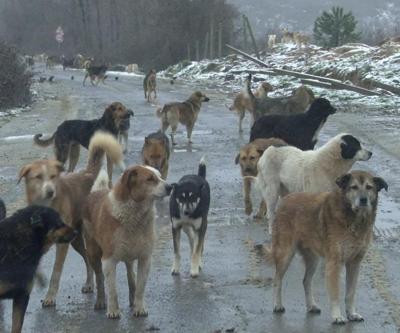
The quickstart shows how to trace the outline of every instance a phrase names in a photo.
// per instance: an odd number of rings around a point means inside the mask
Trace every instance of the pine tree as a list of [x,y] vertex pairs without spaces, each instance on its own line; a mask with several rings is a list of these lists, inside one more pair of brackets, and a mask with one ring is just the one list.
[[314,36],[316,43],[324,47],[336,47],[349,42],[353,42],[358,40],[360,36],[356,31],[357,22],[351,11],[344,13],[344,9],[341,7],[333,7],[329,12],[325,11],[316,20],[314,24]]

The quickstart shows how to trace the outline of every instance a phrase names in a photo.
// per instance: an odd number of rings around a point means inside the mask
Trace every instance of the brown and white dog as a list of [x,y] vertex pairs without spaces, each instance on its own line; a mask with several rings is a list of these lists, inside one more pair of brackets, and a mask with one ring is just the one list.
[[[266,149],[271,146],[283,146],[287,145],[283,140],[275,138],[270,138],[268,139],[257,139],[246,145],[241,148],[238,154],[235,159],[235,164],[239,164],[241,169],[241,174],[243,178],[243,188],[245,208],[245,213],[249,216],[252,212],[252,205],[250,193],[252,183],[251,179],[247,178],[249,176],[256,177],[258,172],[257,169],[257,165],[258,161]],[[254,217],[258,219],[263,217],[266,212],[266,208],[265,201],[261,200],[260,206],[258,212]]]
[[[89,147],[89,155],[87,165],[85,169],[79,172],[66,174],[61,174],[63,170],[63,166],[61,162],[54,160],[39,160],[24,166],[19,173],[19,181],[25,178],[25,184],[26,196],[28,204],[44,205],[55,209],[61,216],[63,220],[68,226],[79,230],[81,225],[81,211],[84,200],[88,196],[101,168],[103,159],[105,154],[114,163],[124,169],[122,149],[114,137],[110,134],[102,132],[97,132],[92,138]],[[48,291],[46,296],[42,304],[44,307],[55,306],[56,302],[56,295],[58,291],[62,271],[68,248],[68,244],[57,244],[56,253],[56,258]],[[82,292],[87,293],[93,291],[93,272],[88,263],[82,235],[79,235],[71,244],[76,251],[83,257],[86,265],[87,275],[87,279],[85,284],[82,288]]]
[[272,247],[267,250],[267,257],[275,263],[276,270],[274,284],[274,312],[284,312],[281,293],[283,277],[296,251],[301,254],[305,262],[306,269],[303,283],[305,291],[307,311],[311,313],[321,313],[315,301],[313,295],[312,279],[317,267],[319,257],[325,257],[325,274],[330,301],[332,319],[334,324],[344,324],[345,320],[341,314],[339,298],[340,292],[340,278],[342,267],[346,266],[346,313],[348,321],[363,321],[363,317],[356,312],[354,301],[360,265],[372,239],[378,201],[378,193],[383,187],[386,191],[388,186],[382,178],[375,177],[365,171],[353,171],[338,178],[336,182],[338,187],[331,192],[313,193],[294,193],[285,197],[278,209],[272,235]]
[[[254,123],[255,119],[253,111],[253,105],[247,92],[246,87],[244,87],[243,90],[236,95],[233,104],[229,108],[230,111],[236,111],[239,116],[239,132],[243,132],[242,126],[242,122],[245,116],[245,112],[248,111],[252,116],[252,123]],[[271,92],[274,90],[271,84],[262,81],[254,93],[254,97],[261,99],[267,96],[269,92]]]
[[156,169],[160,172],[163,179],[166,180],[168,174],[170,153],[170,145],[168,137],[160,131],[152,133],[145,137],[145,141],[142,150],[142,161],[144,165],[150,166]]
[[175,102],[166,104],[161,108],[157,109],[157,115],[161,120],[161,129],[164,134],[170,125],[172,130],[171,136],[172,144],[176,145],[174,137],[175,136],[178,124],[180,123],[186,126],[187,132],[188,143],[191,144],[192,143],[191,138],[192,132],[203,102],[208,102],[209,98],[203,93],[199,91],[195,91],[186,101],[182,102]]
[[[96,274],[97,298],[95,309],[105,309],[106,303],[104,285],[104,279],[107,286],[107,318],[116,319],[120,317],[116,285],[116,265],[122,261],[126,265],[128,281],[130,306],[134,306],[134,316],[147,316],[147,311],[144,302],[144,292],[150,269],[152,252],[155,239],[154,220],[154,203],[156,198],[161,198],[169,195],[171,188],[161,177],[160,173],[154,168],[147,166],[132,166],[126,170],[112,190],[102,190],[91,193],[87,199],[83,214],[84,233],[89,260]],[[137,282],[135,283],[133,264],[134,260],[138,260]]]

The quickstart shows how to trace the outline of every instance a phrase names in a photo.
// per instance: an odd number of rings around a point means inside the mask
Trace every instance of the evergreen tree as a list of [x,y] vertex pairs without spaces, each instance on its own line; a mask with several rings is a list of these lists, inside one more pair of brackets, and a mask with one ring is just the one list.
[[351,11],[344,13],[344,9],[341,7],[333,7],[329,12],[323,11],[322,15],[317,18],[314,24],[314,36],[316,43],[324,47],[336,47],[349,42],[357,41],[360,36],[356,31],[357,22]]

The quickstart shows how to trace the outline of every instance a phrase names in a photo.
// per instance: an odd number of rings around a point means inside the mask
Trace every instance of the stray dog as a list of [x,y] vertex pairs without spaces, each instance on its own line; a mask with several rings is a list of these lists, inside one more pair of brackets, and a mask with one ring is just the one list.
[[[251,180],[246,176],[256,177],[258,173],[257,168],[257,164],[260,158],[266,149],[271,146],[283,146],[287,145],[283,140],[274,138],[268,139],[257,139],[241,148],[239,153],[235,159],[235,164],[239,164],[241,169],[241,174],[243,178],[244,201],[245,205],[245,212],[248,216],[252,213],[252,205],[250,193],[251,189]],[[255,218],[259,219],[263,217],[266,212],[266,208],[265,201],[261,200],[260,206]]]
[[127,153],[128,149],[128,134],[130,126],[130,117],[134,117],[134,113],[132,110],[128,109],[128,115],[129,115],[128,119],[120,123],[119,127],[118,138],[118,142],[122,145],[124,146],[123,153]]
[[247,83],[246,85],[249,98],[250,108],[253,112],[254,121],[258,119],[263,115],[272,114],[286,115],[289,114],[304,113],[310,105],[316,99],[311,89],[303,85],[293,91],[293,95],[289,96],[269,98],[262,96],[261,98],[252,93],[251,88],[251,73],[247,79]]
[[152,133],[145,137],[145,141],[142,150],[142,160],[144,164],[152,167],[156,169],[161,173],[161,177],[166,180],[168,174],[170,153],[170,143],[168,138],[163,132],[159,131],[158,132]]
[[86,70],[83,82],[83,86],[85,86],[86,79],[89,77],[92,85],[95,85],[94,81],[96,81],[96,86],[101,81],[104,85],[106,77],[106,73],[108,69],[108,65],[95,66],[91,65],[91,61],[87,63],[85,68]]
[[[129,119],[132,111],[126,108],[122,103],[114,102],[107,107],[100,119],[88,120],[67,120],[60,124],[57,129],[49,139],[41,140],[42,134],[36,134],[34,137],[34,143],[42,147],[46,147],[54,143],[54,150],[56,159],[64,165],[68,159],[69,161],[68,172],[73,172],[79,160],[80,149],[80,145],[87,149],[90,141],[95,132],[100,130],[111,133],[117,138],[120,128],[124,129],[129,123]],[[111,180],[113,166],[108,160],[107,167],[110,180]]]
[[[144,292],[150,269],[152,252],[155,239],[154,220],[154,203],[156,198],[162,198],[170,194],[171,188],[161,177],[157,170],[148,166],[133,166],[126,170],[112,190],[96,191],[90,194],[87,200],[83,214],[84,233],[89,259],[96,275],[97,297],[95,309],[102,309],[106,307],[104,284],[104,278],[107,286],[107,318],[116,319],[120,317],[116,284],[116,265],[122,261],[126,265],[128,281],[130,306],[134,306],[134,316],[147,316],[147,311],[144,302]],[[132,263],[138,259],[137,281],[135,281]]]
[[174,137],[175,136],[178,124],[180,123],[186,126],[188,142],[192,144],[191,137],[194,126],[201,108],[202,102],[207,102],[210,100],[206,95],[199,91],[195,91],[185,102],[176,102],[165,104],[163,108],[159,108],[157,111],[157,115],[161,120],[161,129],[164,134],[170,125],[173,132],[171,134],[172,144],[176,145]]
[[33,287],[33,281],[41,258],[54,243],[67,243],[73,240],[78,232],[63,223],[58,213],[54,210],[50,208],[38,206],[30,206],[18,211],[10,217],[0,221],[0,299],[13,299],[12,327],[12,333],[20,333],[22,329],[25,314],[29,301],[31,291]]
[[182,177],[178,183],[171,184],[173,189],[170,198],[170,213],[172,225],[173,242],[175,258],[171,274],[176,275],[180,273],[180,237],[182,228],[188,236],[191,250],[191,266],[190,273],[191,277],[195,278],[199,275],[199,271],[202,266],[202,259],[204,247],[204,243],[207,226],[207,219],[210,202],[210,188],[206,178],[206,166],[203,158],[200,162],[197,175],[187,175]]
[[285,197],[278,209],[272,235],[272,248],[267,251],[267,257],[275,263],[276,270],[274,284],[274,313],[285,312],[282,302],[282,279],[296,251],[302,255],[306,268],[303,283],[305,291],[307,312],[319,314],[321,312],[314,299],[313,294],[312,279],[317,267],[320,256],[325,257],[325,274],[330,302],[333,324],[344,324],[345,320],[341,314],[339,298],[340,294],[340,278],[342,267],[346,266],[346,314],[349,321],[363,321],[363,317],[356,312],[354,301],[360,265],[372,239],[378,201],[378,192],[384,188],[387,192],[388,184],[381,177],[374,177],[365,171],[354,171],[341,177],[336,180],[337,187],[330,192],[318,193],[294,193]]
[[[81,225],[81,212],[84,200],[89,194],[98,174],[99,174],[105,153],[110,160],[124,170],[122,149],[115,137],[108,133],[98,132],[92,138],[89,147],[88,160],[86,168],[80,172],[61,175],[64,166],[58,161],[54,160],[39,160],[25,166],[21,170],[19,176],[19,182],[23,177],[25,180],[25,185],[27,201],[30,204],[38,204],[54,208],[61,216],[66,224],[75,229],[79,229]],[[68,245],[58,245],[56,251],[56,258],[48,292],[42,304],[44,307],[55,306],[58,289],[64,262],[68,249]],[[79,235],[72,243],[73,248],[83,257],[86,265],[87,277],[86,283],[81,290],[85,293],[92,292],[93,288],[93,272],[88,263],[82,235]]]
[[59,58],[57,56],[51,55],[52,56],[47,56],[46,61],[46,69],[52,69],[56,63],[57,64],[59,62]]
[[268,41],[267,43],[268,49],[272,50],[276,44],[276,34],[272,34],[268,35]]
[[75,59],[73,58],[67,58],[63,55],[61,58],[62,68],[63,66],[63,70],[64,72],[66,68],[74,68],[75,66]]
[[307,44],[308,46],[310,40],[310,36],[303,34],[299,32],[295,32],[293,35],[293,39],[298,49],[301,49],[303,44],[305,48],[306,46],[307,48]]
[[[242,126],[242,122],[245,116],[246,109],[252,114],[253,124],[255,120],[255,115],[253,111],[253,104],[250,99],[247,91],[244,90],[237,94],[234,100],[233,105],[229,107],[229,110],[237,112],[239,116],[239,132],[243,132]],[[259,86],[255,92],[253,96],[259,99],[264,99],[268,93],[274,91],[273,86],[266,82],[262,82]],[[247,84],[249,84],[248,79],[247,80]]]
[[294,43],[294,34],[293,32],[289,32],[287,28],[283,28],[282,31],[282,35],[281,42],[285,44],[286,43]]
[[1,198],[0,201],[0,221],[4,219],[6,216],[6,207],[4,202]]
[[145,77],[143,83],[144,95],[148,102],[150,102],[152,92],[154,93],[154,97],[153,101],[157,98],[156,83],[156,71],[155,69],[151,69]]
[[314,151],[303,151],[294,147],[269,147],[263,154],[258,163],[258,171],[259,188],[261,188],[268,210],[267,214],[270,224],[270,232],[272,225],[273,218],[278,203],[278,199],[289,193],[298,192],[313,192],[332,191],[336,186],[335,179],[349,171],[355,162],[360,161],[366,161],[370,159],[373,154],[369,151],[362,148],[360,142],[354,136],[342,133],[329,140],[325,145]]
[[317,97],[306,112],[302,114],[284,115],[265,115],[258,119],[251,128],[250,138],[250,142],[258,138],[269,138],[274,137],[282,139],[290,145],[294,146],[302,150],[312,150],[317,142],[319,133],[326,121],[328,117],[336,112],[336,110],[327,99]]

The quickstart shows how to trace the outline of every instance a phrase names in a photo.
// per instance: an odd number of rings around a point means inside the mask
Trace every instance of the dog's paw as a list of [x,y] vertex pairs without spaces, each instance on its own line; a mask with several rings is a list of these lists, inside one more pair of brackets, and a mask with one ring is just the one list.
[[180,275],[180,270],[175,268],[174,267],[171,271],[171,275],[176,276]]
[[45,308],[50,307],[54,307],[56,306],[56,302],[55,298],[50,297],[46,297],[42,302],[42,307]]
[[333,318],[332,324],[335,325],[344,325],[346,322],[345,318],[341,316],[340,316]]
[[356,313],[350,313],[352,314],[347,314],[347,317],[349,321],[357,322],[361,322],[365,320],[364,319],[360,314]]
[[197,278],[199,275],[199,268],[192,268],[190,271],[190,276],[193,278]]
[[116,310],[108,310],[106,315],[107,315],[108,320],[109,319],[119,319],[121,315],[120,310],[118,309],[114,309]]
[[245,207],[245,211],[246,215],[249,215],[247,216],[251,215],[252,211],[253,211],[252,206],[251,204],[246,204]]
[[94,307],[94,310],[101,310],[106,309],[106,302],[103,300],[97,300]]
[[277,314],[282,313],[286,312],[285,311],[285,307],[283,306],[278,306],[276,305],[273,310],[273,312]]
[[321,309],[316,305],[313,305],[311,306],[307,309],[308,313],[313,314],[319,314],[321,313]]
[[134,309],[133,315],[136,317],[147,317],[148,315],[148,311],[142,306],[143,307],[138,307]]
[[83,293],[93,293],[93,285],[91,284],[86,284],[82,286],[81,291]]

